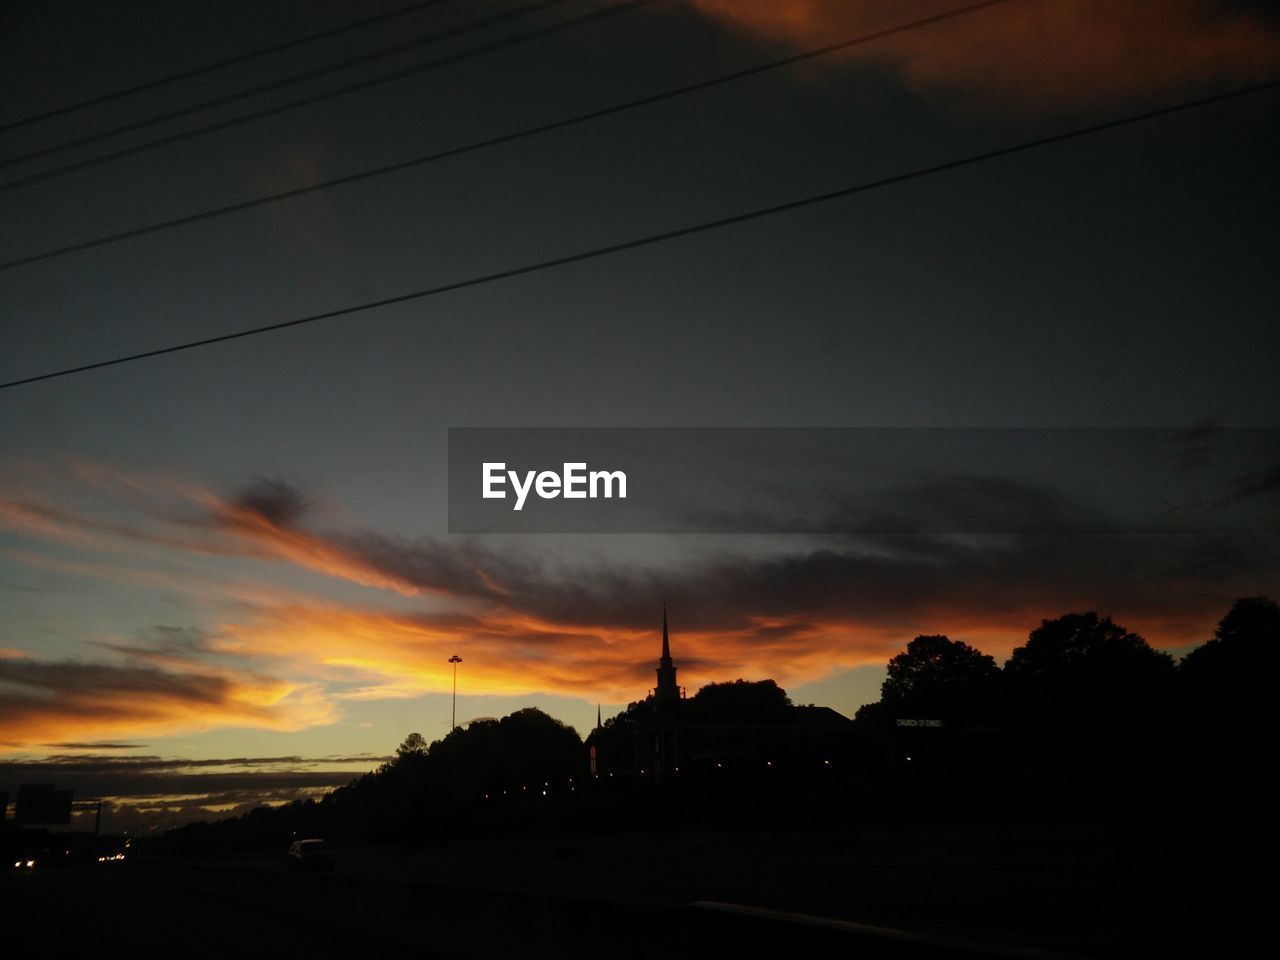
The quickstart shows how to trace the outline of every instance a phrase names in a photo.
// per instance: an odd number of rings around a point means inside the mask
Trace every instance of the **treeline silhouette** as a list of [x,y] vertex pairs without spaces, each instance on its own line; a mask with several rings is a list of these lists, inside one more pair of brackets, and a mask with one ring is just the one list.
[[315,799],[300,800],[278,807],[259,807],[240,817],[186,825],[166,834],[166,852],[179,855],[285,847],[291,837],[324,837],[340,843],[393,842],[416,845],[446,836],[461,818],[475,820],[475,808],[486,800],[494,807],[512,808],[516,817],[530,805],[579,787],[588,770],[582,741],[575,729],[535,708],[526,708],[500,719],[478,719],[430,744],[418,733],[411,733],[401,742],[394,759],[348,784]]
[[[860,708],[855,719],[862,730],[884,738],[908,738],[894,760],[973,769],[985,762],[1023,768],[1100,768],[1115,771],[1171,770],[1223,772],[1257,766],[1256,746],[1269,742],[1276,726],[1269,693],[1280,672],[1280,607],[1267,597],[1250,597],[1237,600],[1219,623],[1213,637],[1178,662],[1112,620],[1092,612],[1070,614],[1042,622],[1001,669],[993,658],[946,636],[919,636],[889,662],[879,701]],[[942,726],[902,726],[901,720],[938,720]]]
[[[531,707],[497,720],[477,720],[430,744],[416,732],[404,738],[393,761],[322,797],[174,830],[165,837],[167,853],[188,855],[256,848],[284,849],[291,837],[322,836],[339,843],[386,841],[414,845],[441,843],[463,830],[469,835],[583,830],[625,832],[655,828],[803,824],[823,829],[863,816],[987,816],[1047,820],[1061,816],[1152,816],[1170,802],[1204,815],[1248,815],[1267,793],[1250,788],[1267,778],[1276,729],[1271,692],[1280,674],[1280,606],[1265,596],[1236,600],[1209,640],[1178,661],[1111,619],[1089,611],[1043,621],[1003,664],[965,643],[940,635],[918,636],[889,661],[880,700],[858,709],[834,766],[822,766],[823,778],[786,777],[765,760],[748,778],[687,777],[657,788],[633,770],[593,778],[588,761],[588,743],[604,756],[625,757],[655,706],[638,700],[583,740],[574,729]],[[680,722],[768,729],[813,708],[795,707],[776,682],[711,683],[681,704]]]

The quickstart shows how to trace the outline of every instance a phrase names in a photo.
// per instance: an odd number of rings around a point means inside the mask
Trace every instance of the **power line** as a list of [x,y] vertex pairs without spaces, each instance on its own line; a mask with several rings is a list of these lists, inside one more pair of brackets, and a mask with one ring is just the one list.
[[[260,119],[444,67],[655,3],[664,0],[626,0],[597,10],[470,49],[251,112],[64,165],[0,184],[0,190],[8,190],[84,169]],[[88,144],[102,138],[130,131],[295,83],[356,64],[362,58],[354,58],[337,67],[324,68],[202,103],[2,161],[1,169],[52,153]],[[514,17],[568,3],[575,0],[539,0],[534,3],[431,35],[391,49],[395,53],[416,46],[480,29]]]
[[300,196],[404,170],[618,114],[828,55],[860,45],[1002,4],[1012,0],[984,0],[964,6],[750,67],[599,109],[363,171],[127,230],[0,262],[0,271],[114,243]]
[[1101,132],[1279,87],[1280,78],[1166,106],[1152,109],[889,176],[740,213],[608,245],[451,282],[408,293],[238,331],[0,383],[1,390],[60,377],[327,320],[447,293],[607,256],[723,228],[811,206]]
[[218,96],[38,149],[25,154],[0,160],[0,168],[5,168],[151,126],[277,90],[392,56],[449,38],[484,29],[497,24],[568,3],[575,0],[536,0],[530,3],[372,51],[263,83],[235,92]]
[[422,0],[405,6],[326,29],[198,67],[192,68],[119,90],[75,102],[37,114],[0,124],[0,133],[123,98],[143,92],[271,55],[378,23],[387,21],[418,12],[424,9],[449,3],[455,0]]

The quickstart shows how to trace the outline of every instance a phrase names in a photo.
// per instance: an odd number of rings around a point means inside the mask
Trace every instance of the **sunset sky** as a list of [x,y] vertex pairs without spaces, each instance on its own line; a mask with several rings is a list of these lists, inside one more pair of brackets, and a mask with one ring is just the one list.
[[[1272,89],[681,239],[298,327],[0,391],[0,790],[49,781],[147,808],[117,821],[136,825],[314,792],[374,767],[412,730],[435,740],[449,730],[451,654],[459,654],[459,721],[538,706],[587,734],[600,702],[607,717],[651,687],[665,601],[682,684],[775,677],[795,699],[850,713],[877,696],[885,661],[918,633],[946,633],[1003,659],[1045,617],[1094,608],[1177,654],[1206,639],[1236,596],[1278,593],[1276,528],[1235,526],[1175,535],[451,535],[446,531],[448,427],[1147,427],[1171,431],[1170,475],[1203,467],[1228,428],[1278,428],[1280,93]],[[1007,0],[799,64],[536,136],[197,223],[0,270],[0,382],[372,301],[692,225],[1280,77],[1280,21],[1272,5],[1244,0]],[[251,99],[0,168],[0,262],[574,116],[961,7],[943,2],[662,0],[443,67],[53,178],[11,185],[45,169],[455,53],[611,5],[574,0]],[[397,1],[196,5],[134,2],[7,5],[0,14],[0,125],[403,6]],[[152,90],[0,132],[0,158],[10,158],[520,6],[510,1],[455,0]],[[1222,487],[1275,520],[1276,461]]]

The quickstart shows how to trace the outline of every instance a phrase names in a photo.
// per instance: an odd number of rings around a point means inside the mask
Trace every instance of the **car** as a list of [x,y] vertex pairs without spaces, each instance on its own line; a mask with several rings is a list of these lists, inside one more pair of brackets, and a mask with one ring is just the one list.
[[33,857],[22,856],[15,860],[13,864],[14,870],[24,872],[34,870],[37,865],[37,860]]
[[324,839],[312,838],[294,841],[290,846],[286,858],[288,869],[293,870],[300,869],[325,870],[334,868],[335,858],[333,849]]

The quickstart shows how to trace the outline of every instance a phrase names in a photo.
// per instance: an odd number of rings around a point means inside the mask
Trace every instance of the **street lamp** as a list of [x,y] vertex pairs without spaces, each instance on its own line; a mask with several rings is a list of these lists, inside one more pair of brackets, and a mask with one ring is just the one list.
[[451,720],[451,731],[456,728],[456,701],[457,679],[457,664],[462,663],[462,658],[455,654],[449,658],[448,662],[453,664],[453,690]]

